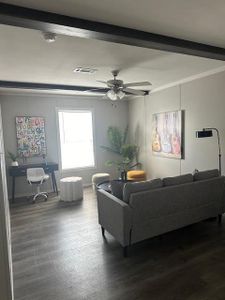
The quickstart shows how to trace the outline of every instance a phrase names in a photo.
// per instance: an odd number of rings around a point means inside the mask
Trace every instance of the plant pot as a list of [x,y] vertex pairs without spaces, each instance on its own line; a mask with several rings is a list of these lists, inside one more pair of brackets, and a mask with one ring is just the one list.
[[12,161],[11,164],[11,166],[15,167],[19,167],[17,166],[19,165],[17,161]]
[[127,179],[127,171],[122,171],[121,173],[121,177],[122,181],[126,181]]

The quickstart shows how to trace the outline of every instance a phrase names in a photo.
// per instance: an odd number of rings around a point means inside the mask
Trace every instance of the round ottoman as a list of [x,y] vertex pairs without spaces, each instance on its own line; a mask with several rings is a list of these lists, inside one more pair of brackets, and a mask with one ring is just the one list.
[[109,181],[110,179],[110,175],[107,173],[97,173],[93,175],[92,178],[92,186],[94,191],[96,191],[96,185],[105,181]]
[[132,171],[128,171],[127,174],[127,178],[128,180],[137,181],[145,181],[146,179],[146,175],[145,171],[141,170],[130,170]]
[[67,177],[60,179],[60,199],[63,201],[74,201],[81,200],[83,197],[83,187],[82,178],[80,177]]

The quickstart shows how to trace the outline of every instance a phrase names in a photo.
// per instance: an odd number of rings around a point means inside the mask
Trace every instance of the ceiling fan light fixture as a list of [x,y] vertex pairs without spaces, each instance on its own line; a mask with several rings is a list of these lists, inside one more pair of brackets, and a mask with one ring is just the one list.
[[125,94],[122,90],[117,91],[111,90],[109,90],[106,95],[107,95],[108,98],[113,101],[120,100],[122,100],[124,98]]
[[[136,96],[144,96],[149,94],[149,91],[131,88],[130,87],[140,86],[151,85],[151,83],[147,81],[139,82],[124,83],[123,80],[117,79],[117,77],[119,72],[118,70],[116,71],[112,71],[113,79],[106,81],[102,81],[98,80],[98,82],[100,82],[108,86],[108,90],[106,93],[106,97],[112,101],[121,100],[127,95],[131,95]],[[101,90],[105,88],[97,88],[97,90],[99,89]]]
[[107,95],[107,96],[110,100],[114,101],[118,100],[117,93],[116,95],[115,91],[111,90],[109,90],[106,95]]
[[117,95],[121,101],[124,97],[125,95],[125,93],[121,90],[119,90],[117,93]]

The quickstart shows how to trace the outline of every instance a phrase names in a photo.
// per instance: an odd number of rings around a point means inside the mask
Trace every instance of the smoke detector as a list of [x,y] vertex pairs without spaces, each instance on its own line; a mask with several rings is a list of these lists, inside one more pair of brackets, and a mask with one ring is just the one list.
[[89,74],[93,74],[97,72],[98,70],[94,68],[84,67],[76,67],[73,71],[74,73]]

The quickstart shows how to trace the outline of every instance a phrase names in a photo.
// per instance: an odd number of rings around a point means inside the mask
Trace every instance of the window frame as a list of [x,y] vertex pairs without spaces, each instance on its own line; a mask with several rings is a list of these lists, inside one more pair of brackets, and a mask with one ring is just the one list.
[[[94,119],[95,119],[94,109],[92,108],[85,108],[67,107],[56,107],[57,133],[58,154],[58,159],[61,173],[70,173],[73,171],[77,171],[93,170],[97,168],[96,163],[96,148],[95,129],[95,123]],[[92,124],[93,144],[93,148],[94,164],[93,166],[75,167],[63,169],[62,166],[62,155],[61,148],[60,133],[59,116],[59,112],[74,112],[91,112],[92,116]]]

